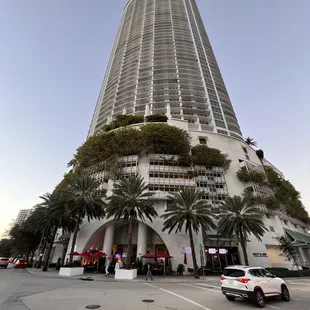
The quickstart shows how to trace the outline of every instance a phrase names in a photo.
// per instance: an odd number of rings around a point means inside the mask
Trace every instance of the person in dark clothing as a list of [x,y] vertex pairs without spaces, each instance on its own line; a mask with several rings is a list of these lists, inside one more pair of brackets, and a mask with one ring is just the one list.
[[148,263],[147,265],[147,269],[146,280],[147,282],[148,278],[151,278],[152,282],[153,280],[153,279],[151,267],[150,263]]

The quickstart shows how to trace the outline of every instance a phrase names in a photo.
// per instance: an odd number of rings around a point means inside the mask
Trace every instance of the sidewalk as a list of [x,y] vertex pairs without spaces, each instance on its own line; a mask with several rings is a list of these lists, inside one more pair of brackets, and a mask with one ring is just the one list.
[[[131,280],[115,280],[113,273],[107,277],[103,274],[85,273],[83,275],[79,276],[67,277],[59,276],[58,271],[51,267],[47,272],[43,272],[41,269],[31,268],[27,268],[27,271],[32,274],[39,276],[44,276],[56,278],[73,279],[79,279],[82,277],[93,277],[94,281],[105,282],[145,282],[145,276],[141,275],[136,278],[137,279]],[[191,282],[195,283],[202,282],[219,282],[219,276],[209,275],[204,278],[201,275],[200,279],[196,279],[192,276],[186,276],[153,276],[154,280],[153,282],[164,283],[187,283]]]

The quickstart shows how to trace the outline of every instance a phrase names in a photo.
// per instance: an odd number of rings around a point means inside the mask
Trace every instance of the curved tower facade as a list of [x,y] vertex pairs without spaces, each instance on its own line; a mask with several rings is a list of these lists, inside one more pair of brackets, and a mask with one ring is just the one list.
[[[264,176],[266,166],[270,166],[282,177],[281,173],[266,160],[258,156],[255,150],[244,142],[238,123],[196,4],[195,0],[130,0],[125,7],[116,39],[90,127],[89,136],[99,133],[104,125],[108,124],[121,114],[147,115],[152,114],[167,114],[167,125],[180,128],[188,133],[191,139],[191,150],[198,145],[205,145],[209,148],[215,148],[226,154],[231,162],[228,170],[217,166],[195,164],[190,172],[188,167],[180,166],[177,152],[165,154],[152,154],[144,152],[131,152],[119,158],[122,176],[141,175],[146,183],[158,214],[162,215],[169,206],[169,193],[176,192],[185,187],[198,188],[203,194],[206,205],[217,219],[222,215],[221,203],[229,196],[242,195],[245,190],[263,198],[274,197],[274,192],[269,186],[250,177],[241,179],[237,176],[240,171],[248,175],[259,174]],[[133,231],[134,254],[138,259],[148,251],[154,254],[168,252],[173,258],[171,262],[173,268],[184,262],[184,255],[188,254],[188,267],[192,266],[191,254],[188,235],[183,231],[176,234],[163,232],[163,219],[158,217],[152,221],[136,222]],[[288,267],[279,254],[277,237],[285,234],[288,228],[301,234],[306,232],[306,224],[280,211],[270,211],[263,206],[265,224],[268,229],[261,243],[251,234],[247,247],[250,265]],[[106,218],[83,223],[78,235],[76,251],[81,252],[98,248],[109,255],[126,258],[127,246],[127,229],[122,219],[117,221]],[[243,259],[237,237],[225,238],[218,237],[216,230],[211,231],[201,231],[195,236],[196,256],[204,259],[208,269],[219,270],[228,265],[241,264]],[[107,191],[107,197],[112,193],[114,181],[105,177],[105,171],[94,170],[94,174]],[[299,256],[310,264],[310,251],[304,253],[302,248]],[[130,128],[138,129],[145,124],[142,117],[142,123],[132,124]],[[161,148],[159,152],[166,152]]]
[[130,0],[125,7],[106,74],[102,86],[88,135],[97,133],[118,114],[140,114],[144,115],[146,111],[151,114],[165,114],[170,111],[173,118],[188,121],[190,128],[203,131],[216,132],[234,137],[241,138],[242,134],[205,29],[196,4],[195,0]]

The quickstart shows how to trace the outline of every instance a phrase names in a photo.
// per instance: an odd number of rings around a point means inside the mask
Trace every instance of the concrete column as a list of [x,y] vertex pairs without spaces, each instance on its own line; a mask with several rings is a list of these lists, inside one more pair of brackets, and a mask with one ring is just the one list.
[[146,254],[147,240],[147,225],[146,225],[143,223],[139,222],[138,228],[138,232],[137,249],[137,257],[139,257],[139,258],[145,254]]
[[114,238],[115,224],[113,223],[109,223],[111,224],[108,224],[105,230],[104,240],[103,247],[103,252],[107,254],[109,257],[112,253],[112,249]]

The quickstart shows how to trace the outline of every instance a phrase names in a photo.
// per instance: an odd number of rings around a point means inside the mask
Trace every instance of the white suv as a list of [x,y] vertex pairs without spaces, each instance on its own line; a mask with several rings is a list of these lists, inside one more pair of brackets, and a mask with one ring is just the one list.
[[239,266],[232,266],[224,269],[223,275],[220,277],[221,283],[221,289],[223,293],[229,301],[233,301],[238,298],[254,301],[259,308],[263,308],[265,305],[265,297],[277,296],[281,297],[283,301],[290,301],[290,296],[289,291],[284,281],[280,278],[278,278],[264,269],[259,267]]

